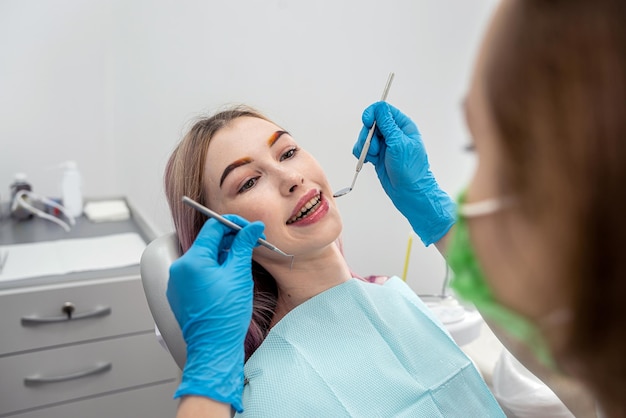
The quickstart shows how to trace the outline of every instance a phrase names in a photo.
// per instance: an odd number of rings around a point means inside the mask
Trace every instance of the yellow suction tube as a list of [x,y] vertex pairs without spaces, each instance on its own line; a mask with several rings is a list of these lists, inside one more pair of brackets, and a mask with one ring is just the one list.
[[412,232],[409,236],[407,246],[405,259],[403,271],[401,279],[406,282],[410,257],[413,238]]

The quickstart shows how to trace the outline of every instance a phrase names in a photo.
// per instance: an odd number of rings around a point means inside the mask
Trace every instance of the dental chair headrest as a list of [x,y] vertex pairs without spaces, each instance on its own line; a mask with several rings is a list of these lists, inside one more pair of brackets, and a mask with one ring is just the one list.
[[175,233],[170,233],[153,240],[145,249],[140,260],[140,271],[143,287],[152,316],[167,348],[181,370],[184,366],[186,361],[186,346],[180,328],[167,300],[166,293],[169,276],[169,270],[171,263],[180,257],[180,246]]

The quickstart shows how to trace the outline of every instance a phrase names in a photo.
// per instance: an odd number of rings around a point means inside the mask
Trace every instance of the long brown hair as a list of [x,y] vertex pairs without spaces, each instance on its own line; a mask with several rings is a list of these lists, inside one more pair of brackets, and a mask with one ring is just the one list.
[[[172,215],[174,224],[182,252],[186,252],[192,244],[207,219],[204,215],[182,203],[182,196],[187,196],[206,206],[208,200],[203,188],[203,181],[206,156],[209,144],[214,135],[221,129],[228,126],[234,120],[241,117],[252,117],[270,121],[269,119],[251,107],[238,105],[219,112],[209,117],[205,117],[198,120],[180,142],[171,155],[166,166],[164,178],[166,195]],[[277,299],[277,289],[275,279],[259,264],[252,260],[252,273],[254,281],[253,310],[252,318],[245,342],[246,361],[261,343],[269,330]]]
[[622,0],[517,0],[512,2],[505,34],[496,40],[485,73],[487,97],[503,151],[502,166],[504,193],[517,195],[522,213],[544,231],[543,239],[550,251],[558,275],[567,283],[573,316],[566,350],[560,355],[580,365],[579,375],[589,386],[608,414],[619,416],[625,415],[626,365],[626,301],[625,239],[626,189],[626,3]]

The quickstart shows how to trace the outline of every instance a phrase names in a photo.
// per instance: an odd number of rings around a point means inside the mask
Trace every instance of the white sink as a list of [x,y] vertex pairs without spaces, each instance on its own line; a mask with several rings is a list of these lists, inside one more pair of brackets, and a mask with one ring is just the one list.
[[422,299],[432,312],[441,322],[449,332],[457,344],[460,346],[470,343],[479,337],[482,325],[484,321],[478,311],[472,309],[468,309],[459,303],[454,297],[449,296],[444,298],[437,298],[423,297]]

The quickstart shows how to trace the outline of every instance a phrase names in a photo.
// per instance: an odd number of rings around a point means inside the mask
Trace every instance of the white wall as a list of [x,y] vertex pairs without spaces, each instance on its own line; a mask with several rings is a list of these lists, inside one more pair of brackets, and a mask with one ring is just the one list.
[[35,191],[54,196],[59,196],[61,170],[51,168],[67,159],[76,159],[88,182],[86,191],[91,195],[119,193],[117,175],[119,170],[115,165],[115,138],[111,135],[113,112],[112,80],[110,78],[111,46],[110,7],[106,2],[69,0],[39,1],[0,0],[0,140],[2,145],[0,153],[0,196],[5,201],[14,172],[25,172],[33,183]]
[[[57,196],[59,173],[45,168],[69,158],[77,159],[85,180],[85,196],[126,195],[160,232],[172,230],[162,188],[162,172],[167,158],[192,118],[228,103],[245,103],[255,106],[291,132],[298,141],[318,158],[336,190],[351,183],[356,161],[350,152],[361,126],[361,110],[379,98],[389,71],[397,73],[388,100],[408,114],[420,125],[434,171],[443,188],[455,195],[468,179],[474,161],[461,151],[468,138],[460,107],[480,38],[496,0],[344,0],[293,1],[285,0],[183,0],[66,0],[42,1],[0,0],[0,189],[0,196],[5,198],[14,172],[26,171],[38,192]],[[410,227],[382,192],[372,166],[367,165],[362,171],[354,192],[338,201],[344,218],[346,254],[353,268],[361,274],[401,274]],[[445,270],[443,261],[434,248],[425,249],[415,237],[408,280],[420,292],[436,292]]]

